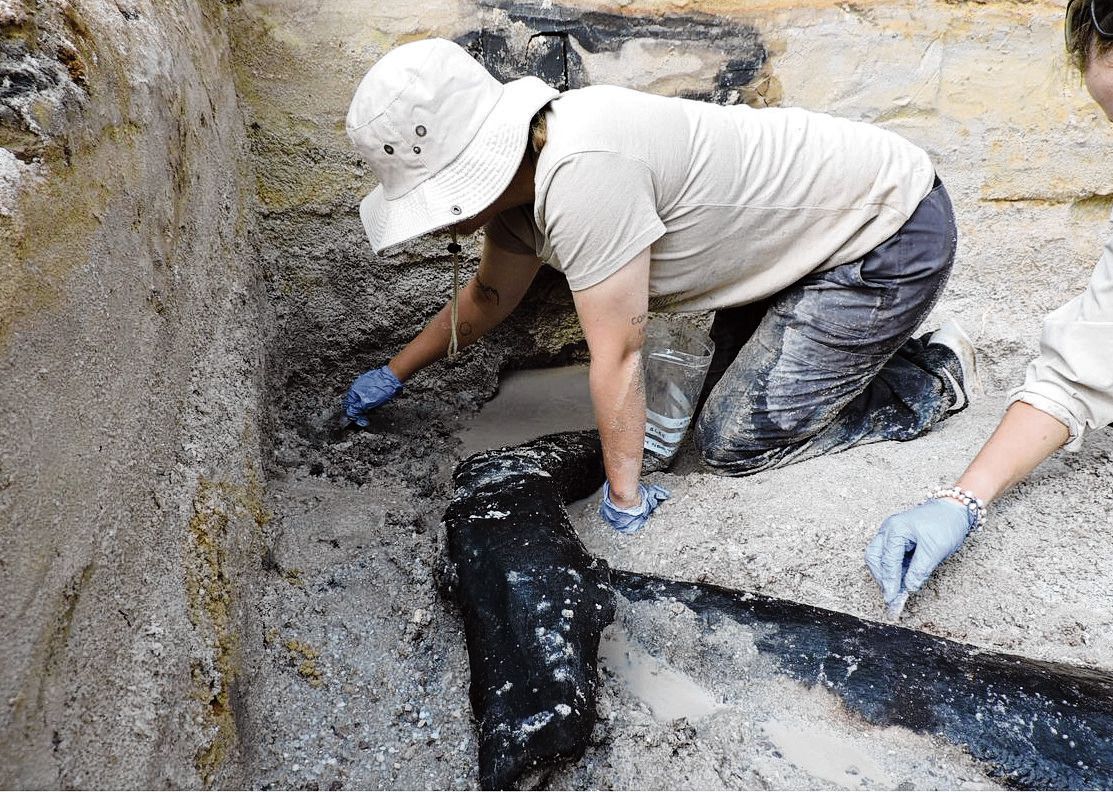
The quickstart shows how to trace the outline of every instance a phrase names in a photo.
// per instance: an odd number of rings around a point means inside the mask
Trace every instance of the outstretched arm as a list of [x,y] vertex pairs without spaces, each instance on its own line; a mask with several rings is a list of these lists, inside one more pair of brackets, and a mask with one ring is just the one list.
[[[520,302],[540,267],[540,262],[536,256],[503,251],[487,238],[485,242],[478,272],[459,293],[457,330],[460,348],[468,346],[505,319]],[[449,302],[440,310],[422,331],[393,358],[387,363],[398,379],[403,381],[422,368],[443,358],[447,353],[451,335],[451,310]]]
[[1036,467],[1067,442],[1069,434],[1067,427],[1054,417],[1024,402],[1015,402],[1008,410],[992,436],[985,444],[958,481],[957,486],[972,493],[987,503],[997,498],[1015,484],[1028,476]]
[[[488,239],[485,243],[478,272],[459,294],[458,317],[458,340],[461,347],[469,345],[504,319],[518,305],[541,264],[535,256],[504,251]],[[447,353],[451,335],[451,302],[431,320],[424,330],[386,365],[363,373],[352,384],[343,400],[343,407],[346,418],[361,426],[368,425],[367,413],[390,400],[402,391],[402,382],[418,370],[444,357]]]
[[591,356],[589,379],[593,405],[602,443],[605,467],[612,501],[621,508],[635,507],[640,501],[639,484],[645,424],[645,394],[642,358],[648,307],[648,288],[650,253],[647,247],[618,271],[600,283],[572,294]]
[[[866,551],[866,563],[872,575],[882,587],[884,597],[893,617],[899,616],[906,595],[920,589],[937,566],[955,552],[976,523],[977,515],[962,499],[951,497],[938,497],[885,519]],[[987,503],[1027,476],[1044,460],[1067,441],[1069,434],[1067,427],[1054,417],[1024,402],[1015,402],[1008,410],[997,428],[957,483],[957,487]]]

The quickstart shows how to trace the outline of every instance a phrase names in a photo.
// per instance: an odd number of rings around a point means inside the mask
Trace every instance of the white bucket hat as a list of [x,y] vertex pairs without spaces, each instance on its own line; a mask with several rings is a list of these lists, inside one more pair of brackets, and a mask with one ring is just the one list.
[[526,77],[502,85],[460,46],[444,39],[430,39],[399,46],[385,55],[370,69],[356,90],[345,122],[349,137],[381,182],[360,204],[360,216],[375,253],[480,214],[506,189],[518,168],[525,150],[531,118],[559,93],[536,77]]

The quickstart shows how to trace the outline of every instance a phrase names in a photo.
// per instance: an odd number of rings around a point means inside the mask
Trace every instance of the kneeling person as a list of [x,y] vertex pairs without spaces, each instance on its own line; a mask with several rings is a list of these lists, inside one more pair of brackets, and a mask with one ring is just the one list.
[[529,76],[502,86],[457,45],[438,39],[405,44],[383,57],[361,82],[348,115],[348,133],[382,182],[361,204],[361,218],[377,253],[432,231],[487,232],[478,272],[459,296],[454,320],[450,304],[388,363],[357,378],[344,402],[354,421],[395,394],[409,375],[444,356],[455,330],[464,346],[497,324],[518,304],[542,262],[561,271],[568,281],[591,356],[590,385],[608,480],[600,513],[620,531],[638,529],[667,493],[639,483],[646,410],[641,355],[647,311],[716,312],[712,332],[717,348],[695,437],[706,464],[724,475],[742,475],[868,442],[916,437],[964,403],[961,332],[953,329],[934,342],[911,338],[946,283],[955,254],[956,232],[951,203],[925,152],[881,128],[803,110],[727,107],[602,85],[558,93]]

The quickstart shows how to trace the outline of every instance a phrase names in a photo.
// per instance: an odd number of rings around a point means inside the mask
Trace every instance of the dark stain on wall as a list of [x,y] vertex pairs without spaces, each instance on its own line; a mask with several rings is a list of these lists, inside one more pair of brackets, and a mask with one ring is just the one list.
[[503,11],[509,24],[519,23],[534,32],[525,45],[515,45],[512,40],[521,41],[521,36],[512,36],[508,24],[502,22],[473,31],[456,39],[502,81],[533,74],[561,90],[581,87],[586,84],[584,67],[578,49],[588,53],[615,52],[631,40],[644,39],[721,52],[723,63],[712,83],[702,90],[684,92],[683,97],[736,105],[746,98],[741,89],[757,80],[768,60],[768,54],[757,29],[749,25],[705,14],[694,13],[659,16],[624,15],[576,9],[555,5],[543,8],[536,4],[498,0],[485,0],[480,4],[489,9]]

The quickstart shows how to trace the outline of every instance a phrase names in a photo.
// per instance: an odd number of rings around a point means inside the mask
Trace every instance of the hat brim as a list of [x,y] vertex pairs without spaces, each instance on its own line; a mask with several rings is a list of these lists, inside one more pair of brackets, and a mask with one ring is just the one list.
[[421,236],[447,227],[477,215],[492,204],[510,183],[522,160],[532,116],[560,93],[536,77],[527,77],[504,84],[501,97],[470,143],[453,162],[409,192],[388,200],[381,185],[365,196],[360,205],[360,216],[372,248],[378,254]]

